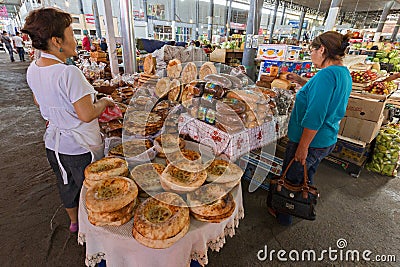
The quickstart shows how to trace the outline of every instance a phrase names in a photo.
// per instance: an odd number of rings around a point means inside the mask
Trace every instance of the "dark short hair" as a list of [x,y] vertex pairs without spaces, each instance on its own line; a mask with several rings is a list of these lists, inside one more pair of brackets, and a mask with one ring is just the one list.
[[63,11],[57,8],[40,8],[30,12],[25,21],[25,25],[21,31],[24,33],[28,34],[32,42],[32,46],[37,49],[42,50],[48,50],[48,41],[53,37],[64,38],[64,32],[66,28],[70,26],[72,22],[72,18],[70,14]]
[[3,30],[3,34],[7,34],[7,31]]
[[334,31],[328,31],[316,37],[312,42],[310,46],[317,49],[324,45],[325,49],[324,56],[325,54],[325,59],[336,60],[342,59],[345,55],[346,50],[349,45],[349,41],[351,37],[351,33],[344,35]]

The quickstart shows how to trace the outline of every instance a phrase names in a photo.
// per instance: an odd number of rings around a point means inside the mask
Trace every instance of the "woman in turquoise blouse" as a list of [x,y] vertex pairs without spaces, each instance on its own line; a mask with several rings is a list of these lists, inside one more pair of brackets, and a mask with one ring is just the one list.
[[[285,170],[289,163],[294,157],[295,161],[288,171],[286,178],[294,184],[301,184],[303,179],[303,165],[306,164],[310,183],[313,184],[313,177],[320,162],[334,149],[338,133],[340,120],[344,117],[349,96],[352,89],[352,80],[348,69],[343,64],[342,58],[345,56],[345,51],[349,44],[350,36],[341,34],[333,31],[329,31],[322,34],[315,38],[310,45],[311,59],[315,67],[321,70],[307,82],[299,76],[295,74],[289,74],[288,79],[303,86],[297,94],[295,104],[289,121],[288,134],[289,141],[286,150],[282,169]],[[277,217],[279,223],[283,225],[290,225],[292,222],[292,217],[287,214],[277,213],[269,207],[269,212],[273,215]]]

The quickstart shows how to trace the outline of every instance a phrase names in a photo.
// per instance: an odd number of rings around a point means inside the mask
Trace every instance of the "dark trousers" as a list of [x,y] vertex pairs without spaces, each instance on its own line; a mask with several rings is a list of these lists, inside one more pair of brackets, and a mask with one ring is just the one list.
[[67,173],[68,180],[68,184],[64,184],[61,172],[54,151],[49,149],[46,149],[47,158],[56,176],[57,180],[57,186],[59,191],[60,197],[65,208],[73,208],[78,206],[79,202],[79,196],[81,188],[83,184],[84,176],[84,170],[89,163],[90,165],[92,158],[91,153],[87,153],[79,155],[71,155],[59,154],[61,163]]
[[14,62],[15,60],[13,54],[13,50],[11,46],[7,46],[6,44],[6,49],[8,50],[11,62]]
[[[316,172],[317,168],[323,159],[332,152],[335,147],[335,144],[331,145],[331,146],[323,148],[308,148],[308,154],[306,160],[308,175],[309,183],[313,185],[313,178]],[[286,175],[286,179],[290,182],[294,184],[301,184],[303,181],[304,173],[304,169],[303,165],[299,162],[295,161],[290,167]],[[288,141],[283,162],[282,171],[286,169],[290,162],[294,157],[299,143]],[[287,214],[280,213],[276,215],[280,224],[285,225],[290,225],[292,222],[292,216]]]
[[25,51],[23,47],[18,47],[16,48],[19,56],[20,61],[25,61],[24,57]]

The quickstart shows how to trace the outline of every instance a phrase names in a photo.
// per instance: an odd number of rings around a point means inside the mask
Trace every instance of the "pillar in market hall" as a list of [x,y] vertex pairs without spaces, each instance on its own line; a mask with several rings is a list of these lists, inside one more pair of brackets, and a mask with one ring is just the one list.
[[150,37],[154,37],[154,25],[150,20],[149,22],[148,15],[148,2],[147,0],[143,0],[143,10],[145,22],[145,34],[146,38]]
[[305,17],[306,13],[306,8],[302,7],[301,15],[300,16],[299,27],[298,31],[297,40],[300,41],[302,31]]
[[102,36],[100,24],[99,11],[98,12],[97,0],[92,0],[92,8],[94,16],[95,21],[96,35],[97,38],[102,38]]
[[211,43],[212,41],[212,34],[213,24],[214,8],[214,0],[210,0],[209,10],[208,19],[208,29],[207,33],[208,35],[208,39]]
[[283,8],[281,20],[280,25],[284,25],[285,20],[285,16],[287,4],[286,2],[283,2]]
[[124,71],[128,74],[132,74],[136,72],[136,44],[134,32],[134,24],[132,6],[132,2],[129,0],[120,0],[121,25],[122,44]]
[[176,41],[176,10],[176,0],[172,0],[171,5],[171,18],[172,16],[171,24],[172,36],[172,40]]
[[108,52],[111,72],[113,77],[119,73],[118,60],[117,56],[116,45],[114,27],[112,10],[111,1],[107,0],[102,0],[103,2],[105,13],[105,19],[106,37],[108,48]]
[[199,14],[200,10],[199,12],[200,7],[199,7],[200,5],[199,0],[196,0],[196,12],[195,10],[196,18],[196,22],[195,20],[196,26],[195,39],[198,40],[199,38]]
[[279,6],[279,0],[275,0],[274,7],[273,16],[270,30],[270,34],[269,43],[272,43],[273,39],[273,34],[276,22],[278,8]]
[[331,3],[327,17],[325,24],[325,28],[324,31],[331,31],[335,25],[336,23],[337,15],[338,15],[341,3],[341,0],[332,0]]
[[397,38],[397,36],[400,26],[400,14],[399,16],[395,26],[391,36],[391,42],[395,42]]
[[232,0],[229,0],[229,4],[228,9],[226,23],[226,37],[228,40],[228,38],[230,34],[230,26],[232,11]]
[[256,69],[254,59],[255,61],[256,49],[258,48],[252,48],[251,44],[252,36],[258,34],[259,29],[261,21],[259,17],[261,12],[258,11],[263,7],[264,0],[250,0],[250,7],[247,20],[246,33],[246,42],[244,51],[243,55],[242,64],[246,67],[247,75],[253,80],[255,80]]
[[374,42],[378,42],[382,34],[383,27],[384,25],[391,8],[393,7],[395,1],[390,1],[385,4],[383,12],[381,14],[380,19],[378,23],[377,29],[373,38]]

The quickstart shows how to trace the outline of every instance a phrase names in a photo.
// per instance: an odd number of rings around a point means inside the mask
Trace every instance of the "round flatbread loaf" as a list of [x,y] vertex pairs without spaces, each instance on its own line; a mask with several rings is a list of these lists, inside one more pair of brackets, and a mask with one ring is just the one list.
[[182,69],[182,65],[180,60],[176,59],[171,59],[173,60],[170,60],[167,66],[167,76],[173,79],[176,79],[180,77]]
[[211,62],[205,62],[200,68],[199,73],[199,77],[200,79],[204,79],[204,77],[210,74],[217,74],[217,70],[213,63]]
[[188,223],[179,233],[172,237],[164,239],[153,239],[147,238],[139,233],[133,226],[132,230],[132,234],[133,236],[138,242],[147,247],[155,249],[162,249],[170,247],[183,237],[185,236],[189,229],[190,225],[190,223]]
[[169,163],[173,164],[177,164],[178,162],[185,161],[195,161],[201,163],[201,157],[200,153],[197,152],[192,150],[182,149],[170,154],[166,155],[166,164],[168,165]]
[[169,78],[168,77],[164,77],[164,78],[159,79],[156,84],[155,90],[155,94],[160,98],[161,98],[168,94],[169,90],[170,90],[170,86],[171,82]]
[[191,213],[192,215],[196,220],[211,223],[220,223],[230,217],[233,213],[236,205],[234,201],[232,207],[227,213],[221,215],[213,216],[203,216],[195,213]]
[[90,182],[94,182],[99,181],[106,178],[116,176],[126,176],[129,174],[129,170],[126,161],[122,159],[114,157],[105,157],[88,165],[84,171],[85,180],[89,180]]
[[183,149],[185,145],[185,141],[176,134],[163,134],[159,136],[154,140],[154,142],[155,148],[157,152],[167,154],[172,153],[179,150],[179,149]]
[[190,211],[199,215],[206,216],[216,216],[220,215],[225,214],[230,211],[234,202],[233,197],[231,193],[227,191],[225,187],[218,184],[208,184],[202,186],[198,189],[194,191],[187,194],[187,200]]
[[181,93],[181,87],[179,84],[178,86],[172,87],[171,88],[171,89],[168,93],[168,100],[173,101],[178,101],[178,102],[180,101]]
[[155,70],[155,61],[152,55],[153,54],[150,54],[146,56],[144,60],[144,70],[145,74],[154,74]]
[[190,224],[189,213],[189,209],[183,199],[179,195],[168,192],[164,192],[156,195],[152,198],[145,200],[138,208],[135,213],[133,227],[135,231],[139,233],[146,238],[154,240],[162,240],[174,237],[182,231],[186,226]]
[[182,82],[186,84],[187,83],[189,83],[194,80],[197,79],[197,69],[196,65],[192,62],[190,62],[186,64],[187,65],[183,68],[182,75]]
[[183,106],[187,108],[191,106],[192,104],[192,100],[194,97],[194,95],[190,93],[189,86],[189,84],[182,89],[181,96],[181,101]]
[[195,190],[201,186],[205,181],[207,177],[207,173],[203,168],[201,164],[194,162],[189,162],[185,161],[183,162],[179,162],[176,164],[169,164],[166,168],[161,176],[160,181],[162,186],[166,191],[170,191],[175,192],[179,194],[190,192]]
[[113,178],[108,178],[97,183],[91,188],[89,188],[86,194],[86,203],[87,209],[93,212],[112,212],[121,209],[126,206],[130,203],[137,197],[138,193],[138,189],[134,181],[128,178],[124,177],[111,177]]
[[88,218],[89,222],[96,226],[103,226],[107,225],[118,226],[122,225],[128,222],[133,216],[133,212],[136,207],[138,203],[138,202],[137,198],[130,203],[126,206],[119,210],[112,212],[92,212],[92,211],[88,209]]
[[215,159],[207,168],[207,182],[223,183],[227,183],[239,180],[242,176],[243,175],[243,171],[240,167],[233,163],[223,160],[219,159]]
[[148,192],[153,192],[162,191],[162,187],[160,181],[160,177],[165,168],[165,166],[161,164],[155,163],[148,163],[136,166],[131,172],[131,176],[137,184],[143,191]]

